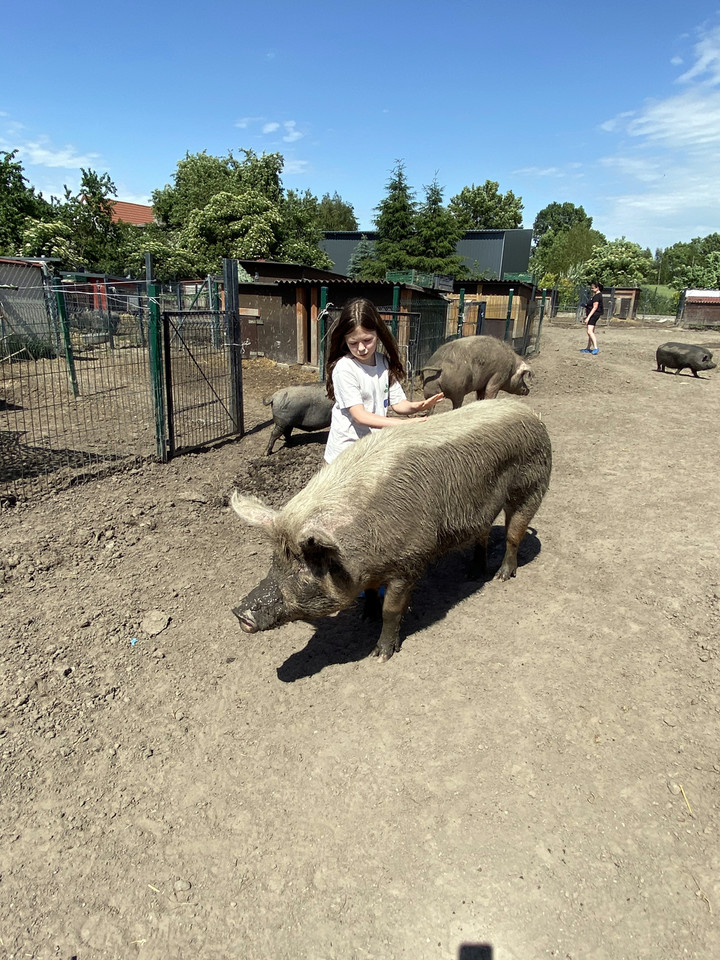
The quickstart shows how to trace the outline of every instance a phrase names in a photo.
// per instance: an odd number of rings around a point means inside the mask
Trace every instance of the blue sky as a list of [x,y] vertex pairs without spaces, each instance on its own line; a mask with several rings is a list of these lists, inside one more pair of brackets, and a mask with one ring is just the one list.
[[221,155],[244,148],[284,154],[283,186],[318,195],[337,192],[354,207],[361,228],[369,229],[395,162],[401,159],[419,200],[436,175],[447,201],[464,187],[493,180],[523,199],[524,226],[531,226],[538,211],[553,201],[582,205],[608,239],[624,236],[652,249],[720,230],[720,8],[691,0],[659,0],[652,4],[609,1],[591,8],[578,2],[514,3],[299,0],[209,0],[203,3],[129,0],[121,4],[37,0],[31,6],[5,5],[0,88],[0,150],[17,149],[29,182],[46,195],[62,196],[64,184],[77,189],[81,166],[110,174],[122,200],[147,203],[153,190],[168,184],[185,152]]

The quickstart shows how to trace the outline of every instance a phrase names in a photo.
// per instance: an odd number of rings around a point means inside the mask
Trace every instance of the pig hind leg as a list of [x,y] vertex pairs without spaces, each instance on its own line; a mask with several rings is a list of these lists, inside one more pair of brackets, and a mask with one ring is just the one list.
[[516,506],[506,505],[505,512],[506,549],[502,564],[494,579],[505,581],[516,576],[518,549],[527,531],[529,525],[539,506],[539,501],[532,497],[520,505]]
[[400,641],[399,632],[402,619],[407,609],[414,585],[415,584],[404,580],[396,580],[388,583],[383,604],[383,628],[377,645],[373,652],[378,658],[380,662],[385,662],[391,658],[394,652],[400,651]]
[[271,434],[266,451],[266,455],[270,455],[272,453],[273,447],[277,440],[284,434],[287,442],[289,434],[282,426],[275,425]]
[[477,538],[472,559],[469,566],[468,575],[468,579],[481,579],[487,572],[487,550],[490,530],[488,529],[480,533]]

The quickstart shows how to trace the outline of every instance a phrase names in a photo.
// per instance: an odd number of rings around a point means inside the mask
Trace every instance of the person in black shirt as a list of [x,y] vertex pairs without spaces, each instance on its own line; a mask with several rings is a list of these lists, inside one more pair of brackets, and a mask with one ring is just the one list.
[[592,282],[591,287],[593,296],[586,306],[586,318],[583,323],[587,326],[588,342],[588,346],[579,352],[597,355],[599,352],[595,330],[596,323],[602,316],[604,312],[604,307],[602,295],[603,285],[597,282]]

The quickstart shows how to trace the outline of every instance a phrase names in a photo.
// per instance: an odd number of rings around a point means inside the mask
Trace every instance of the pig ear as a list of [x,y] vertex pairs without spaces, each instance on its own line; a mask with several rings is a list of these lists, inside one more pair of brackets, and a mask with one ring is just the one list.
[[298,539],[298,545],[305,554],[309,553],[326,552],[334,554],[339,554],[339,544],[331,532],[316,521],[306,525],[300,532]]
[[308,524],[301,532],[298,543],[303,556],[311,571],[318,576],[330,575],[341,580],[348,580],[349,576],[340,554],[340,546],[330,531],[316,523]]
[[272,525],[277,515],[276,511],[265,505],[255,498],[251,497],[241,496],[237,491],[233,491],[230,502],[232,509],[237,513],[239,517],[249,525],[267,528]]

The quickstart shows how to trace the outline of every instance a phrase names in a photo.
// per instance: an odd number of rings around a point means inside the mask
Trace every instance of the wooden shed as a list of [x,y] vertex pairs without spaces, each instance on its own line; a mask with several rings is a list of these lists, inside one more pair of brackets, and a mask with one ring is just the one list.
[[689,289],[684,292],[681,302],[679,321],[679,325],[685,327],[720,327],[720,290],[709,290]]
[[[535,287],[525,281],[467,280],[455,280],[453,293],[448,295],[451,299],[448,335],[455,334],[458,322],[461,294],[463,299],[464,313],[463,335],[471,335],[478,332],[478,317],[481,311],[479,306],[484,304],[484,319],[482,323],[482,333],[504,339],[507,328],[509,340],[516,341],[523,337],[529,306],[534,301]],[[510,325],[508,330],[508,306],[510,311]],[[512,302],[509,296],[512,289]]]
[[280,362],[317,365],[319,356],[320,316],[323,302],[338,309],[347,301],[356,297],[367,297],[381,310],[390,311],[397,302],[398,320],[398,339],[401,344],[407,340],[407,325],[401,318],[419,309],[420,304],[433,300],[444,308],[447,304],[447,296],[408,284],[398,284],[387,281],[358,281],[328,271],[271,261],[255,261],[241,260],[240,265],[253,280],[239,283],[239,308],[244,339],[248,341],[248,355],[264,355]]

